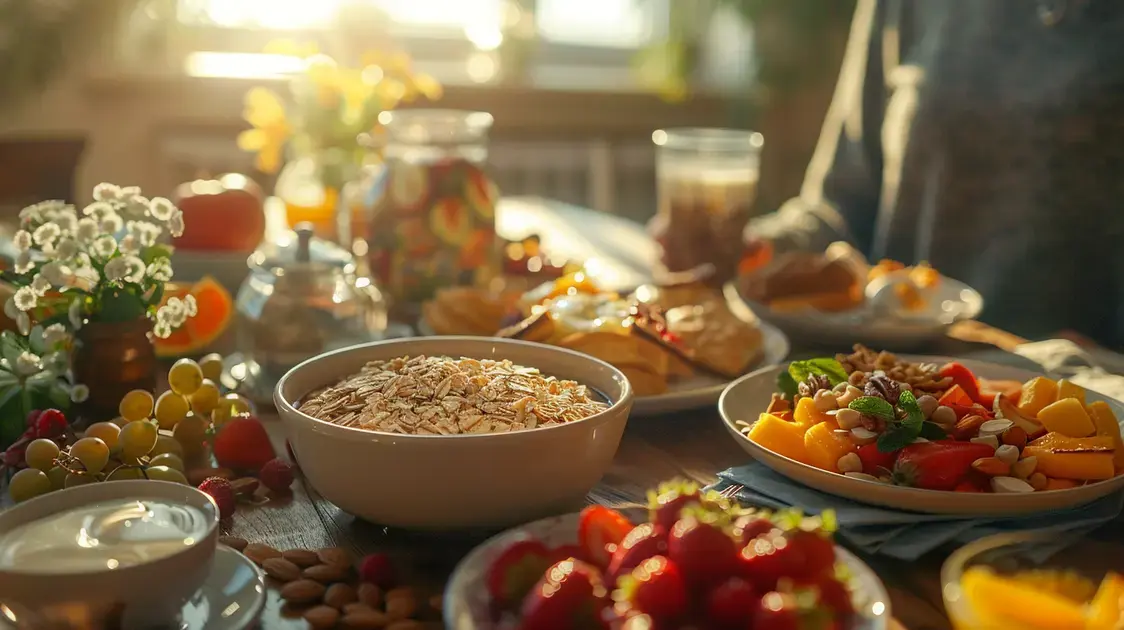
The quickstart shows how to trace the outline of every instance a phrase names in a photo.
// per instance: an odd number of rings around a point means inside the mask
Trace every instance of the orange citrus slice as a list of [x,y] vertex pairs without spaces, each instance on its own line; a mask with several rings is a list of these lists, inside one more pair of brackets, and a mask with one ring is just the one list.
[[189,294],[195,297],[198,312],[167,338],[163,339],[155,339],[155,350],[158,357],[176,357],[200,353],[222,335],[230,323],[233,313],[233,301],[229,293],[211,277],[207,276],[192,285],[169,284],[166,288],[164,300],[173,297],[184,297]]

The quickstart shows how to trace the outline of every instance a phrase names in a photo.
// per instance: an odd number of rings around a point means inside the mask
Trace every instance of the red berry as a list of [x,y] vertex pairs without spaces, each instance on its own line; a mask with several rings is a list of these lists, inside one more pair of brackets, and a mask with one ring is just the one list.
[[228,480],[220,477],[211,477],[204,480],[198,487],[199,490],[209,495],[215,502],[218,508],[221,521],[232,517],[236,509],[236,495]]
[[38,418],[42,413],[42,410],[35,409],[29,412],[26,417],[26,427],[29,429],[34,429],[36,426],[36,422]]
[[678,521],[671,531],[668,541],[668,558],[678,566],[687,582],[693,587],[706,588],[722,582],[733,575],[738,568],[737,546],[732,538],[716,526],[702,522],[693,516],[686,516]]
[[389,557],[383,553],[374,553],[365,557],[360,564],[359,571],[360,581],[374,584],[385,591],[391,588],[396,584],[396,577],[393,565]]
[[772,521],[766,518],[754,516],[742,516],[734,524],[733,532],[735,539],[743,545],[747,544],[756,538],[772,531],[777,528]]
[[778,592],[769,592],[761,598],[756,609],[753,614],[753,620],[750,626],[755,630],[800,630],[801,622],[800,608],[792,595]]
[[836,617],[847,617],[854,613],[854,609],[850,591],[845,584],[833,577],[823,577],[815,582],[814,586],[818,593],[818,601],[819,605],[832,611]]
[[622,582],[621,589],[613,596],[621,597],[630,604],[635,610],[649,615],[658,621],[677,619],[685,614],[689,603],[686,583],[678,566],[664,556],[655,556],[642,562]]
[[35,436],[39,438],[55,438],[64,434],[68,426],[68,423],[64,414],[60,411],[56,409],[48,409],[42,411],[35,420]]
[[682,508],[701,502],[698,486],[690,482],[675,481],[662,484],[649,504],[649,519],[652,523],[661,527],[669,532],[679,519]]
[[801,575],[805,563],[799,549],[790,545],[788,539],[782,536],[767,535],[756,538],[742,550],[738,556],[741,566],[740,575],[754,585],[761,593],[775,590],[779,579]]
[[612,584],[622,575],[627,574],[643,561],[654,556],[667,554],[667,536],[664,530],[650,523],[644,523],[637,526],[623,539],[614,552],[606,574],[607,583]]
[[627,518],[615,510],[599,505],[593,505],[583,509],[579,517],[578,534],[579,545],[585,550],[584,556],[592,561],[599,567],[604,568],[608,566],[616,547],[634,527]]
[[817,531],[807,531],[798,529],[787,533],[789,545],[798,551],[803,560],[803,568],[789,577],[814,579],[820,576],[833,574],[835,563],[835,549],[833,541],[827,534]]
[[548,568],[540,580],[526,597],[521,608],[520,630],[564,630],[574,628],[600,628],[604,626],[602,616],[607,602],[607,592],[597,568],[580,561],[568,559],[557,563]]
[[727,628],[740,630],[748,627],[752,620],[754,610],[760,599],[759,593],[749,582],[734,576],[711,591],[707,598],[705,613],[710,626],[716,628]]
[[283,460],[275,458],[266,463],[259,472],[259,481],[270,490],[276,492],[287,492],[290,488],[293,482],[293,468],[291,464]]
[[214,438],[212,445],[212,451],[219,466],[236,470],[257,471],[276,456],[266,430],[258,419],[251,417],[234,418],[226,423]]

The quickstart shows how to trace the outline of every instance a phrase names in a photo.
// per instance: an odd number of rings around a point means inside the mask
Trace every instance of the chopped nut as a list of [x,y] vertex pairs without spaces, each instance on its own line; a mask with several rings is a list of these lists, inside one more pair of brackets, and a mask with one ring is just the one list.
[[938,399],[928,393],[917,398],[917,405],[926,418],[931,418],[939,405]]
[[979,428],[988,420],[984,417],[979,415],[966,415],[957,422],[953,430],[954,438],[964,440],[979,436]]
[[975,460],[972,464],[972,468],[986,475],[995,477],[998,476],[1006,476],[1010,474],[1011,470],[1011,465],[995,457],[987,457]]
[[857,472],[861,472],[863,468],[862,461],[856,453],[848,453],[840,457],[837,463],[837,468],[840,473]]
[[939,425],[946,427],[955,426],[957,422],[956,413],[951,407],[941,405],[937,407],[932,413],[929,418],[930,420]]
[[861,426],[861,413],[855,410],[847,408],[841,408],[836,412],[835,417],[836,422],[841,429],[848,430]]
[[1000,476],[991,478],[991,487],[994,492],[999,493],[1025,493],[1034,491],[1034,487],[1027,482],[1013,477],[1005,476]]
[[300,567],[304,568],[319,564],[320,560],[317,553],[314,551],[303,549],[291,549],[283,552],[282,557]]
[[314,630],[326,630],[335,626],[341,616],[338,610],[330,606],[321,605],[312,608],[305,612],[303,617]]
[[1007,464],[1012,465],[1019,460],[1019,450],[1011,445],[1005,444],[998,447],[995,453],[995,457]]
[[1035,472],[1029,476],[1028,483],[1037,491],[1045,490],[1049,484],[1049,480],[1043,473]]
[[1033,456],[1029,456],[1018,461],[1012,465],[1012,474],[1016,477],[1022,479],[1029,479],[1035,472],[1037,464],[1037,457]]
[[988,436],[984,437],[974,437],[970,439],[970,443],[982,444],[986,444],[990,446],[994,449],[998,449],[999,445],[999,439],[995,436]]
[[980,436],[994,435],[999,436],[1014,426],[1010,420],[1004,419],[992,419],[984,421],[979,427],[978,432]]
[[326,587],[318,582],[306,579],[301,579],[285,584],[280,591],[280,595],[285,601],[295,604],[305,604],[320,601],[326,591]]
[[820,412],[825,412],[838,409],[838,402],[836,396],[829,390],[821,390],[816,392],[813,398],[815,406]]
[[837,398],[837,404],[841,407],[845,407],[851,403],[855,399],[863,396],[863,392],[858,387],[848,384],[846,387],[845,392]]
[[850,431],[854,443],[861,446],[875,442],[878,438],[878,434],[863,427],[856,427]]

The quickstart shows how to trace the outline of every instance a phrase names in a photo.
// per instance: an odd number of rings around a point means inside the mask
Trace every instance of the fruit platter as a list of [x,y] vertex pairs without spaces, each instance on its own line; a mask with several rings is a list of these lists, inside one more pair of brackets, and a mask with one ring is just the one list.
[[846,242],[832,243],[823,253],[791,252],[776,256],[755,253],[753,266],[744,266],[738,279],[727,284],[723,289],[727,300],[744,305],[791,336],[827,343],[849,343],[860,341],[871,345],[895,347],[916,345],[938,337],[950,326],[958,321],[976,318],[983,307],[982,297],[972,288],[954,279],[944,276],[924,262],[912,267],[891,259],[872,263]]
[[538,521],[500,534],[475,549],[459,563],[445,591],[445,626],[454,630],[576,628],[633,630],[687,628],[777,630],[848,630],[886,628],[890,614],[888,597],[880,581],[865,564],[833,543],[831,513],[809,519],[796,512],[771,513],[741,508],[715,492],[703,492],[691,483],[674,481],[651,491],[649,509],[622,512],[595,505],[575,514]]
[[1064,379],[1058,381],[1023,370],[984,363],[943,358],[898,356],[856,345],[853,353],[809,360],[760,370],[733,383],[718,404],[727,429],[751,456],[778,472],[815,489],[864,502],[930,513],[997,515],[1045,511],[1081,505],[1124,487],[1124,445],[1121,440],[1121,405]]
[[604,289],[581,269],[520,294],[493,294],[476,289],[445,289],[423,306],[422,333],[477,334],[492,327],[488,335],[544,343],[585,353],[610,363],[625,373],[638,395],[632,412],[638,415],[652,415],[713,404],[727,383],[757,366],[773,364],[784,359],[789,349],[786,337],[772,325],[733,312],[722,297],[694,275],[668,283],[644,285],[627,295]]

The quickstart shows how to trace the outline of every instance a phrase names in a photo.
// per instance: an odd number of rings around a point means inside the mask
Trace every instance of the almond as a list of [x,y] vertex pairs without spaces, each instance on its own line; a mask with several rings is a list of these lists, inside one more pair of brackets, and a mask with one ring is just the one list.
[[262,562],[262,567],[267,575],[282,582],[290,582],[301,577],[301,569],[293,563],[283,558],[269,558]]
[[376,609],[361,602],[353,602],[343,606],[342,610],[345,615],[360,612],[364,612],[375,611]]
[[371,583],[363,583],[358,586],[357,595],[359,601],[373,608],[381,606],[382,596],[381,590],[375,585]]
[[857,445],[862,446],[876,441],[878,437],[878,434],[863,427],[857,427],[850,430],[852,437],[852,441]]
[[319,581],[325,583],[331,583],[343,581],[347,576],[351,567],[344,565],[338,565],[320,564],[304,569],[302,573],[303,577]]
[[408,619],[416,614],[418,607],[418,602],[417,597],[411,589],[403,587],[392,589],[385,594],[386,606],[386,612],[389,617],[394,620]]
[[972,468],[986,475],[994,477],[1010,475],[1011,469],[1011,465],[1005,462],[996,457],[988,457],[975,460],[972,464]]
[[282,557],[302,568],[310,567],[320,563],[318,554],[314,551],[303,549],[291,549],[283,552]]
[[242,551],[243,554],[260,566],[266,560],[273,558],[278,558],[282,556],[281,552],[274,548],[267,545],[256,543],[249,543]]
[[440,595],[434,595],[429,598],[428,602],[431,608],[439,612],[443,610],[443,597]]
[[259,486],[259,482],[257,479],[250,477],[242,477],[234,480],[230,482],[232,488],[237,496],[242,497],[248,497],[252,496]]
[[313,580],[305,579],[301,579],[287,583],[280,589],[280,595],[285,601],[295,604],[303,604],[316,602],[320,601],[326,591],[326,587],[322,584]]
[[340,618],[340,614],[338,610],[329,606],[321,605],[312,608],[305,612],[303,617],[314,630],[325,630],[334,627]]
[[344,628],[351,630],[375,630],[384,628],[388,625],[390,621],[386,613],[372,609],[367,611],[357,611],[345,614],[340,621],[340,625]]
[[961,440],[968,440],[973,437],[977,437],[980,428],[987,420],[983,416],[975,415],[967,415],[957,422],[952,431],[955,438]]
[[233,536],[221,536],[217,539],[219,543],[240,552],[244,550],[248,544],[248,541],[242,538]]
[[350,567],[352,562],[350,554],[345,550],[339,547],[333,547],[320,549],[317,554],[322,564],[331,565],[342,565]]
[[391,624],[387,626],[387,630],[425,630],[425,626],[422,622],[414,620],[407,619],[392,622]]
[[1013,426],[1003,433],[1001,437],[1003,444],[1013,446],[1020,451],[1026,446],[1028,438],[1028,433],[1021,427],[1017,426]]
[[342,609],[348,604],[356,602],[358,598],[355,589],[350,585],[343,583],[337,583],[330,586],[327,590],[324,596],[324,603],[338,609]]

